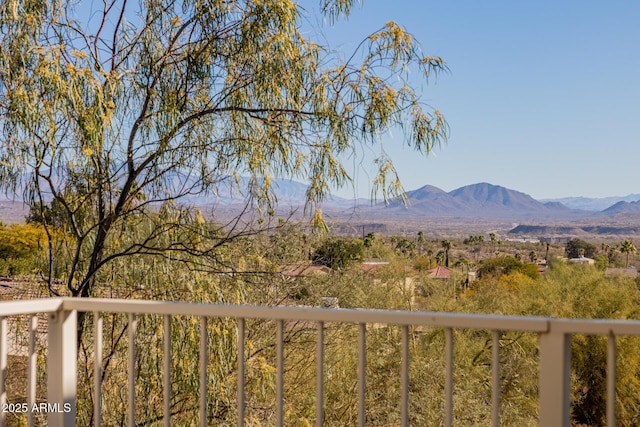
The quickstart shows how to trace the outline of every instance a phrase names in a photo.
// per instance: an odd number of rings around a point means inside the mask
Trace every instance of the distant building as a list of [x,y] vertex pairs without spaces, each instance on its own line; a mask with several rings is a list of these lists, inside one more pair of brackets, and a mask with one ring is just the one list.
[[426,271],[429,275],[429,277],[438,279],[442,279],[444,280],[449,279],[451,275],[452,269],[447,267],[442,266],[438,266],[438,267]]
[[467,274],[467,283],[469,284],[475,282],[477,278],[477,275],[475,271],[469,271]]
[[360,268],[363,272],[374,275],[375,274],[381,269],[379,268],[383,268],[389,265],[389,261],[366,261],[361,264],[360,263]]
[[548,243],[565,243],[569,242],[572,238],[573,237],[541,237],[539,242]]
[[569,262],[579,264],[594,265],[596,260],[582,256],[578,257],[569,259]]
[[531,238],[506,238],[505,241],[515,243],[540,243],[540,241],[539,239]]

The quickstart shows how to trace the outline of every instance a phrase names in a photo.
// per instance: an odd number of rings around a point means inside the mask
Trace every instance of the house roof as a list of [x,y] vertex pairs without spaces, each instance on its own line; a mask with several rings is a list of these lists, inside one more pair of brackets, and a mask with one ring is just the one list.
[[373,274],[378,272],[380,268],[383,268],[389,265],[389,261],[366,261],[359,265],[360,268],[363,272]]
[[584,263],[591,264],[595,263],[595,260],[594,259],[582,256],[578,256],[580,257],[568,259],[570,262],[577,263]]
[[430,277],[440,279],[446,279],[450,278],[452,270],[452,269],[447,267],[441,266],[436,266],[438,267],[428,270],[427,271]]

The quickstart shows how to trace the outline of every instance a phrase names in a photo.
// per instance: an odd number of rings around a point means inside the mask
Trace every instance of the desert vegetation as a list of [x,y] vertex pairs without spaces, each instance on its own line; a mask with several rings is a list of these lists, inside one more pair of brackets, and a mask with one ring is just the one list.
[[[403,135],[405,145],[425,155],[447,140],[448,127],[441,113],[423,102],[417,87],[448,68],[441,58],[424,54],[418,42],[396,22],[386,23],[346,54],[309,38],[305,25],[347,18],[356,1],[328,0],[319,2],[318,18],[297,3],[279,0],[101,2],[93,4],[90,13],[78,2],[0,1],[0,190],[22,197],[31,208],[26,223],[0,227],[0,274],[4,275],[3,299],[28,295],[123,298],[210,303],[318,306],[329,300],[341,307],[600,318],[638,318],[638,282],[629,276],[605,276],[606,266],[627,267],[638,263],[631,240],[605,246],[576,240],[567,244],[503,242],[497,234],[476,231],[465,239],[422,231],[403,235],[365,234],[361,239],[332,233],[320,207],[332,188],[352,180],[344,163],[376,149],[372,187],[382,200],[405,196],[392,161],[378,141],[389,130]],[[78,316],[78,425],[92,425],[100,415],[105,425],[123,425],[128,411],[126,396],[128,317],[106,313],[103,318],[102,414],[93,413],[93,313]],[[500,339],[502,359],[502,418],[508,426],[537,424],[537,349],[534,335],[506,333]],[[489,415],[489,338],[485,332],[456,330],[455,417],[460,425],[487,425]],[[399,329],[372,324],[368,334],[367,425],[383,427],[399,423]],[[411,331],[409,392],[413,425],[442,425],[443,331],[417,328]],[[237,323],[229,318],[210,320],[206,331],[209,344],[207,416],[212,425],[236,425]],[[326,426],[351,425],[355,418],[356,329],[349,325],[326,325]],[[306,427],[314,422],[314,328],[303,323],[287,325],[285,336],[285,424]],[[174,425],[195,425],[197,417],[199,321],[189,316],[173,316],[171,323],[171,409]],[[248,319],[246,341],[247,426],[272,425],[275,376],[274,324]],[[163,318],[139,315],[137,328],[136,383],[138,425],[157,425],[162,418]],[[580,336],[574,342],[573,420],[577,426],[603,424],[602,341]],[[640,346],[632,339],[620,339],[619,425],[638,425]],[[279,213],[271,182],[278,177],[302,178],[308,183],[304,224]],[[224,218],[214,207],[202,212],[196,202],[243,190],[244,205]],[[24,358],[11,358],[10,402],[24,401]],[[594,255],[594,266],[564,264],[576,249],[578,256]],[[432,278],[430,269],[439,266],[449,271],[446,278]]]
[[[307,226],[280,221],[268,232],[252,234],[225,243],[209,259],[200,254],[174,259],[143,254],[122,259],[97,277],[96,296],[186,301],[318,306],[324,296],[338,299],[340,307],[508,314],[580,318],[638,319],[639,280],[621,276],[606,277],[601,265],[573,265],[561,260],[576,243],[562,244],[499,242],[499,238],[425,239],[422,233],[409,237],[368,234],[364,240],[314,233]],[[488,332],[458,329],[455,333],[455,420],[464,425],[484,425],[489,422],[491,337]],[[523,333],[502,333],[501,340],[502,421],[511,425],[537,425],[537,343],[535,335]],[[400,328],[387,327],[368,328],[367,423],[375,427],[399,423],[398,397],[400,357]],[[443,330],[415,329],[411,335],[410,394],[412,425],[437,425],[441,424],[444,386]],[[356,415],[357,326],[333,325],[326,329],[326,425],[354,424]],[[289,325],[285,332],[286,425],[312,425],[315,418],[315,325]],[[275,374],[275,324],[255,320],[247,322],[247,425],[266,425],[274,422]],[[575,425],[602,425],[604,417],[606,338],[576,336],[573,341],[572,392],[572,418]],[[235,425],[236,323],[228,318],[209,321],[209,417],[218,425]],[[186,426],[197,422],[197,406],[199,322],[194,318],[175,316],[172,321],[172,352],[180,357],[173,359],[172,410],[175,422]],[[140,397],[136,411],[140,423],[153,423],[162,417],[162,318],[154,316],[139,317],[137,345],[146,350],[138,354],[136,391]],[[121,423],[126,415],[126,398],[120,385],[126,382],[127,317],[105,315],[104,406],[102,418],[109,425]],[[636,426],[640,392],[639,345],[636,338],[618,338],[618,424]],[[46,236],[38,240],[40,225],[34,223],[1,229],[16,238],[4,241],[3,262],[21,266],[20,274],[36,274],[48,265]],[[94,417],[90,388],[93,373],[92,334],[84,331],[79,354],[79,424],[90,426]],[[196,231],[179,239],[197,239],[206,229],[211,236],[224,235],[219,225],[196,216],[185,221]],[[618,246],[612,265],[625,266],[627,252],[620,252],[626,243],[603,246],[593,241],[590,245],[603,256]],[[430,277],[428,269],[446,263],[445,249],[450,251],[451,276],[444,280]],[[291,275],[292,265],[327,265],[331,270]],[[375,259],[378,263],[374,271],[363,268],[363,261]],[[19,387],[10,399],[25,398]],[[93,317],[87,316],[87,331],[92,330]],[[476,281],[468,282],[468,272],[476,272]],[[540,265],[546,256],[547,268],[542,275]],[[47,279],[39,284],[47,291]],[[135,227],[145,227],[142,219]]]

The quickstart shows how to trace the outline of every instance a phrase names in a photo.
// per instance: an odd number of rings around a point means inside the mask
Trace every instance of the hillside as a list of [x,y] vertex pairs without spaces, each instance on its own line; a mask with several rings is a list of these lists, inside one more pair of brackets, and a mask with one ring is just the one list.
[[431,185],[427,185],[415,190],[407,192],[408,203],[404,205],[399,201],[393,201],[384,209],[396,211],[396,210],[428,216],[452,216],[464,214],[469,211],[468,207],[463,203],[440,188]]
[[381,215],[385,212],[390,215],[399,215],[415,217],[420,216],[432,216],[470,218],[538,218],[542,219],[557,218],[572,218],[592,214],[588,212],[572,210],[559,203],[551,203],[545,204],[536,200],[524,193],[488,183],[480,183],[458,188],[448,193],[436,187],[428,185],[407,193],[408,201],[407,206],[403,206],[400,202],[394,202],[383,208],[378,206],[374,214]]
[[[517,222],[544,221],[562,221],[600,218],[604,221],[615,216],[640,213],[640,201],[627,201],[616,198],[597,199],[601,202],[615,199],[619,201],[598,212],[591,210],[576,209],[569,207],[557,200],[542,202],[522,192],[486,182],[464,186],[448,192],[429,184],[407,193],[407,204],[395,199],[386,205],[361,199],[356,200],[330,195],[321,206],[327,218],[340,221],[354,220],[393,224],[401,217],[404,223],[414,223],[436,218],[446,218],[470,222],[477,220],[512,220]],[[213,216],[232,217],[241,211],[249,191],[249,178],[241,178],[237,184],[229,177],[222,178],[216,192],[188,196],[181,200],[184,204],[199,206],[206,213]],[[293,180],[283,179],[273,179],[272,190],[278,202],[277,215],[286,215],[294,211],[301,216],[306,198],[307,185]],[[0,202],[0,221],[10,223],[23,221],[28,210],[19,202]],[[596,199],[578,198],[566,198],[573,201],[580,200],[584,202]],[[634,225],[636,220],[626,225]]]
[[541,202],[558,202],[572,209],[584,210],[598,212],[603,211],[621,201],[632,202],[640,200],[640,194],[630,194],[626,196],[616,196],[599,198],[577,197],[568,197],[553,199],[542,199]]
[[621,201],[606,209],[602,212],[608,215],[612,215],[630,213],[640,213],[640,201],[630,202],[625,201]]
[[546,206],[542,203],[537,201],[527,194],[488,183],[480,183],[459,188],[448,193],[474,211],[492,215],[499,215],[507,213],[529,214],[538,212],[541,213],[547,213],[553,209]]

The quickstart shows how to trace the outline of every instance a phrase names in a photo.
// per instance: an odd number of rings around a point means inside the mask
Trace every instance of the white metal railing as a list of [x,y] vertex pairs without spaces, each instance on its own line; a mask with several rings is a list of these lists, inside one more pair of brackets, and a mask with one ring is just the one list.
[[[238,322],[238,375],[237,400],[238,426],[244,425],[245,409],[245,319],[266,319],[276,321],[276,425],[282,426],[284,422],[284,324],[288,321],[317,322],[316,367],[316,426],[323,426],[324,400],[324,322],[358,324],[358,385],[357,390],[358,426],[364,426],[366,413],[365,401],[367,352],[366,344],[367,324],[399,325],[402,329],[400,382],[401,386],[400,400],[401,426],[409,426],[409,327],[416,326],[440,328],[445,331],[445,389],[444,418],[446,426],[453,426],[453,329],[480,329],[492,331],[492,426],[500,426],[500,360],[499,345],[500,331],[534,332],[539,336],[539,425],[569,427],[571,338],[575,334],[603,335],[608,337],[607,368],[607,426],[615,426],[616,336],[640,335],[640,321],[560,319],[533,317],[397,311],[202,304],[131,300],[57,298],[51,299],[7,302],[0,303],[0,406],[6,403],[5,383],[7,367],[7,316],[30,315],[29,336],[27,403],[35,403],[36,363],[35,359],[37,314],[48,314],[47,353],[47,403],[63,410],[48,412],[47,426],[75,426],[77,367],[77,312],[94,313],[95,389],[95,425],[100,426],[101,401],[102,313],[124,313],[129,316],[128,401],[128,424],[135,427],[135,406],[136,314],[164,315],[164,385],[171,383],[171,315],[200,316],[199,381],[200,426],[207,426],[207,347],[207,318],[235,318]],[[171,426],[170,387],[164,386],[164,426]],[[5,411],[0,411],[0,427],[5,425]],[[28,415],[28,425],[34,425],[33,415]]]

